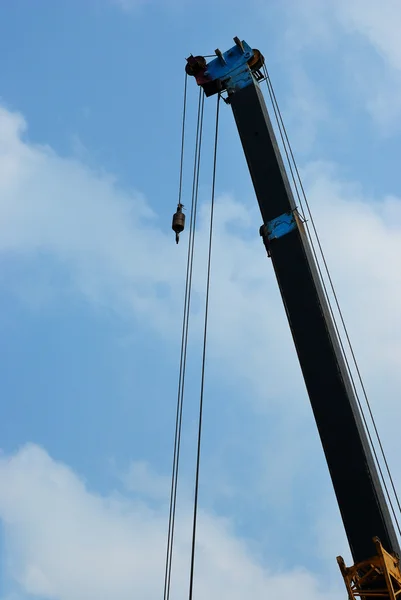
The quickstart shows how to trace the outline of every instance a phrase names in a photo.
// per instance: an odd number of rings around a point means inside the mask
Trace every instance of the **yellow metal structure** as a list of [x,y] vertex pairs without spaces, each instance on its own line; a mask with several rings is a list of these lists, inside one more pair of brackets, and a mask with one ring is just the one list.
[[349,600],[354,600],[374,598],[383,598],[391,600],[401,600],[401,577],[399,557],[388,553],[383,547],[379,539],[377,537],[373,539],[377,552],[376,556],[347,568],[343,559],[341,556],[337,557],[337,561],[341,570],[348,593]]

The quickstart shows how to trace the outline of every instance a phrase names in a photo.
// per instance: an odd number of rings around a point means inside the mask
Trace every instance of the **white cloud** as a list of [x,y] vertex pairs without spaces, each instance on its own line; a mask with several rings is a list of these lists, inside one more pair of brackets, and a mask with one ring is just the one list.
[[401,4],[396,0],[385,0],[379,3],[373,1],[356,0],[348,1],[343,0],[332,4],[336,7],[343,26],[351,33],[355,32],[367,38],[377,51],[390,66],[401,72],[401,50],[399,42],[399,31],[401,24]]
[[326,57],[326,62],[334,72],[332,81],[336,88],[343,88],[349,105],[363,106],[370,114],[386,135],[399,131],[399,119],[401,112],[401,51],[399,43],[399,32],[401,24],[401,4],[396,0],[331,0],[320,2],[316,0],[306,0],[302,3],[288,0],[283,5],[283,11],[286,45],[284,52],[295,62],[301,63],[301,51],[319,52],[319,56]]
[[[0,114],[0,252],[4,260],[31,264],[37,259],[34,272],[40,271],[41,257],[49,257],[68,274],[69,290],[100,306],[119,310],[149,324],[158,334],[170,340],[180,322],[186,251],[185,242],[176,247],[169,223],[161,223],[139,193],[121,190],[111,177],[88,169],[77,161],[58,157],[51,149],[30,144],[23,140],[24,124],[23,118],[2,108]],[[292,432],[288,444],[276,445],[274,436],[265,440],[266,456],[275,456],[275,465],[267,463],[256,494],[274,487],[276,501],[297,493],[293,485],[294,472],[305,468],[314,452],[321,452],[317,444],[293,445],[295,440],[306,439],[313,423],[276,283],[257,232],[260,222],[256,206],[251,210],[225,196],[219,198],[216,209],[208,366],[232,387],[245,382],[249,407],[274,413],[274,432]],[[397,482],[401,485],[401,473],[394,457],[400,454],[400,440],[395,427],[401,416],[398,393],[401,382],[401,287],[398,264],[401,253],[401,202],[398,198],[366,199],[358,186],[343,182],[331,165],[315,164],[306,169],[305,180],[328,259],[361,364]],[[204,294],[208,208],[203,205],[197,239],[197,261],[194,282],[195,334],[201,330],[201,310]],[[136,466],[134,489],[141,493],[160,493],[159,481],[154,481],[148,469]],[[5,274],[1,283],[28,295],[29,285]],[[90,497],[90,503],[102,512],[103,501]],[[280,461],[287,466],[285,478],[277,466]],[[28,576],[40,587],[38,571]],[[71,473],[67,478],[79,487]],[[85,513],[78,518],[84,522],[88,519]],[[128,543],[122,535],[122,547]]]
[[166,476],[156,475],[146,461],[134,461],[130,466],[127,473],[123,475],[122,479],[127,489],[141,496],[148,498],[159,500],[167,500],[172,479]]
[[[63,284],[80,293],[91,302],[116,309],[143,319],[161,335],[170,337],[180,328],[182,292],[184,282],[187,232],[177,248],[169,223],[161,223],[139,193],[121,190],[112,177],[89,169],[77,161],[58,157],[50,148],[33,146],[23,140],[25,124],[21,116],[1,108],[0,113],[0,251],[3,257],[31,265],[37,259],[42,280],[51,288],[46,271],[40,271],[40,257],[52,257],[68,276]],[[401,360],[401,317],[398,307],[401,302],[398,258],[401,254],[401,201],[394,197],[367,202],[359,188],[346,183],[327,165],[317,164],[305,173],[311,201],[353,338],[372,389],[381,397],[384,382],[387,391],[384,403],[395,410]],[[295,413],[308,411],[303,385],[276,283],[257,231],[260,223],[256,203],[251,211],[228,197],[220,197],[216,209],[212,278],[209,358],[218,372],[222,367],[232,380],[234,364],[235,374],[253,388],[253,397],[263,398],[263,405],[275,406],[278,411],[283,401],[290,402]],[[200,331],[204,293],[208,206],[203,204],[197,236],[197,258],[193,302],[194,310],[193,333]],[[37,291],[39,278],[20,278],[5,271],[3,285],[12,286],[29,301],[31,288]],[[293,376],[282,378],[283,364]],[[254,233],[253,241],[249,241],[249,231]],[[266,367],[270,383],[266,387]]]
[[395,0],[385,0],[379,3],[372,0],[365,2],[361,0],[354,0],[350,2],[341,1],[335,4],[335,9],[338,13],[338,17],[346,32],[352,35],[356,34],[370,43],[380,59],[376,64],[368,54],[357,62],[352,61],[351,65],[358,69],[363,68],[359,78],[364,75],[366,80],[363,86],[367,99],[367,108],[385,133],[392,133],[395,127],[399,131],[397,124],[401,115],[401,50],[399,42],[399,32],[401,24],[401,4]]
[[[181,244],[176,246],[169,223],[160,223],[139,193],[128,193],[120,189],[110,176],[93,172],[75,160],[62,159],[48,148],[36,147],[21,140],[25,125],[22,117],[0,109],[0,120],[2,152],[0,162],[0,251],[4,257],[28,261],[48,256],[68,273],[64,287],[68,285],[93,303],[127,312],[141,319],[147,316],[149,324],[161,334],[170,336],[179,331],[186,256],[185,235]],[[240,371],[248,373],[264,369],[264,356],[258,349],[265,347],[267,352],[284,358],[282,345],[270,341],[282,336],[289,347],[290,339],[282,312],[279,321],[276,316],[280,305],[279,296],[258,234],[259,219],[254,209],[251,226],[256,233],[254,241],[249,243],[229,231],[232,224],[247,234],[250,226],[249,215],[243,206],[226,197],[220,199],[216,213],[210,340],[212,357],[225,355],[228,361],[234,359],[243,365]],[[204,297],[208,207],[203,206],[197,237],[197,253],[193,299],[194,314],[192,331],[201,330]],[[2,284],[12,286],[29,301],[30,295],[29,280],[23,285],[11,275]],[[246,349],[241,342],[245,339],[252,340],[252,345]],[[32,284],[35,290],[38,286],[36,278]],[[253,318],[246,317],[251,309]],[[218,310],[224,304],[225,311]]]
[[289,70],[288,79],[292,92],[283,105],[283,112],[286,129],[291,132],[291,143],[293,147],[297,149],[298,156],[302,153],[308,155],[314,147],[319,136],[319,131],[323,125],[326,129],[330,127],[334,128],[337,124],[335,119],[331,116],[327,101],[322,92],[299,64]]
[[[142,598],[152,600],[160,597],[163,587],[165,539],[167,522],[165,508],[151,510],[146,504],[128,499],[116,493],[103,497],[89,492],[82,481],[68,467],[53,460],[40,448],[30,445],[20,450],[16,455],[0,458],[0,516],[5,526],[8,572],[17,587],[14,591],[63,600],[126,598]],[[288,571],[273,572],[249,551],[245,543],[233,535],[230,523],[211,514],[200,513],[195,588],[195,598],[219,599],[225,596],[240,600],[249,596],[262,599],[268,595],[281,600],[287,599],[296,587],[298,597],[313,600],[341,597],[339,589],[329,590],[318,582],[316,578],[301,567]],[[184,506],[179,515],[175,550],[172,595],[178,599],[186,597],[187,589],[191,524],[189,506]]]

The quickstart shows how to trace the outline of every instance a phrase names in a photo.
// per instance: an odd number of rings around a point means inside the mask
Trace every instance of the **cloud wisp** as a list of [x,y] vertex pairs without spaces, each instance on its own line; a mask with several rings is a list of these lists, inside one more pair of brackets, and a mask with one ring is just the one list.
[[[51,148],[32,145],[25,138],[26,124],[21,116],[2,108],[0,112],[0,252],[3,262],[25,263],[41,274],[43,258],[50,257],[56,267],[69,275],[55,294],[68,291],[105,310],[112,309],[137,322],[144,321],[170,347],[185,271],[185,251],[177,251],[169,225],[165,227],[140,193],[122,190],[111,176],[91,170],[79,161],[59,157]],[[276,452],[277,464],[262,479],[262,486],[274,486],[276,500],[286,496],[294,472],[313,450],[295,444],[313,424],[276,282],[257,233],[259,222],[256,207],[251,209],[221,194],[216,209],[209,357],[214,369],[232,385],[245,382],[247,407],[274,412],[276,428],[294,432],[291,447],[265,447]],[[394,430],[401,415],[398,399],[401,356],[401,285],[396,258],[401,255],[401,200],[395,197],[367,199],[360,187],[343,181],[332,165],[317,163],[305,169],[305,182],[337,288],[364,373],[368,374],[368,388],[381,404],[371,402],[381,415],[392,414],[392,420],[380,423],[392,457],[399,455],[400,443]],[[44,452],[32,447],[2,462],[4,467],[32,459],[54,471],[55,482],[59,468],[80,496],[101,515],[112,500],[90,496],[69,469],[54,463]],[[197,258],[194,282],[194,337],[200,331],[204,294],[208,206],[202,206],[197,237]],[[34,565],[15,575],[23,585],[53,595],[55,584],[47,571]],[[131,476],[131,491],[161,494],[159,483],[145,464],[137,464]],[[262,567],[253,565],[246,583],[256,596],[275,580],[279,597],[280,575],[268,579]],[[13,504],[6,501],[5,523],[19,522],[14,540],[24,540],[38,517],[13,517]],[[29,280],[22,285],[4,271],[2,283],[29,304]],[[162,543],[162,534],[142,532],[138,516],[132,519],[142,537]],[[116,563],[116,579],[121,577],[121,564],[129,571],[132,563],[125,555]],[[200,552],[199,567],[211,557],[221,567],[218,556],[207,550]],[[246,550],[235,545],[236,561],[248,561]],[[227,532],[218,520],[219,539],[225,548]],[[226,582],[218,571],[216,588],[221,596]],[[95,539],[120,537],[120,533],[106,530]],[[77,587],[85,589],[84,569],[80,567]],[[156,512],[150,521],[161,528],[162,515]],[[126,506],[126,499],[116,499],[118,515]],[[287,478],[282,479],[278,462],[285,461]],[[401,484],[401,473],[394,463],[394,479]],[[82,541],[85,552],[90,552],[93,543]],[[144,515],[155,509],[142,502]],[[225,562],[221,568],[237,581]],[[103,563],[116,560],[106,552]],[[77,540],[67,542],[72,554]],[[312,581],[308,595],[317,594]],[[91,518],[79,513],[79,523]],[[75,505],[60,508],[58,516]],[[129,544],[121,533],[121,547]],[[68,535],[80,526],[71,524]],[[137,585],[129,577],[127,586]],[[203,596],[212,594],[205,586]],[[237,587],[244,594],[241,579]],[[23,552],[17,544],[13,552]],[[206,575],[201,585],[209,585]],[[48,548],[49,559],[56,560]],[[15,488],[15,498],[22,494]],[[204,527],[207,532],[210,514]],[[298,460],[290,459],[294,451]],[[152,588],[147,597],[157,592]]]
[[[347,105],[365,109],[382,132],[387,135],[399,133],[401,82],[401,54],[398,40],[401,17],[401,4],[395,0],[385,0],[379,4],[374,0],[329,0],[323,3],[316,0],[307,0],[301,3],[288,0],[282,4],[282,13],[287,42],[286,53],[300,57],[303,51],[314,53],[319,49],[319,55],[325,57],[325,61],[335,73],[334,78],[336,85],[345,88],[344,92],[348,97]],[[298,62],[298,69],[302,68]]]
[[[27,264],[41,274],[42,258],[49,257],[66,275],[59,290],[56,277],[55,293],[62,293],[66,289],[105,309],[112,309],[142,322],[144,317],[151,328],[168,343],[179,322],[185,267],[186,249],[175,245],[169,223],[163,224],[140,193],[122,190],[111,176],[91,170],[76,160],[62,158],[49,148],[32,145],[24,140],[26,125],[22,115],[0,108],[0,252],[5,265],[10,261]],[[368,374],[370,387],[383,398],[384,407],[396,410],[396,391],[400,386],[401,340],[401,288],[396,259],[401,253],[401,202],[399,198],[366,199],[360,187],[343,181],[332,165],[316,163],[305,170],[306,186],[352,336],[362,360],[362,371]],[[233,375],[251,387],[253,397],[263,399],[263,405],[275,406],[279,411],[283,401],[289,402],[294,412],[307,410],[303,385],[277,286],[258,235],[250,236],[250,232],[257,232],[260,218],[255,205],[250,209],[227,196],[220,196],[216,205],[210,321],[210,360],[231,379]],[[201,332],[205,279],[205,261],[208,232],[208,207],[203,203],[197,234],[197,256],[193,285],[193,336]],[[22,283],[4,269],[2,285],[14,288],[24,302],[30,303],[30,278]],[[293,377],[282,377],[284,367]],[[267,367],[269,372],[269,387],[265,385]]]
[[[22,594],[30,594],[63,600],[106,599],[116,595],[122,600],[135,597],[152,600],[161,597],[163,583],[165,539],[167,520],[165,506],[151,509],[143,502],[115,493],[105,497],[90,493],[76,474],[63,464],[54,461],[47,453],[37,446],[28,445],[14,455],[0,458],[0,516],[5,526],[11,592]],[[314,600],[341,598],[338,591],[323,589],[316,578],[301,567],[288,571],[273,572],[249,551],[245,542],[234,536],[229,522],[204,512],[200,514],[197,556],[195,597],[217,599],[228,595],[235,600],[241,600],[251,594],[254,599],[265,598],[267,593],[279,599],[285,600],[296,586],[299,598]],[[183,506],[179,517],[174,554],[173,592],[175,598],[185,598],[187,591],[191,526],[189,506]]]

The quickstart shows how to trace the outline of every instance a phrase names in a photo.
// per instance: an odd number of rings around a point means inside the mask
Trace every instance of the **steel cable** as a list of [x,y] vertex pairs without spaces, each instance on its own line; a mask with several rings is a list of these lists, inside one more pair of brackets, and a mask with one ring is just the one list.
[[[192,281],[195,236],[199,182],[199,176],[202,142],[204,103],[204,95],[200,89],[199,95],[196,134],[191,206],[186,278],[182,327],[179,375],[174,444],[173,461],[170,497],[168,533],[166,556],[164,586],[164,600],[169,600],[170,594],[173,550],[178,482],[178,473],[180,454],[182,423],[187,351]],[[187,75],[184,86],[184,100],[180,167],[179,204],[182,197],[182,188],[184,153],[187,89]]]
[[[379,472],[394,518],[399,533],[401,536],[401,529],[388,488],[367,421],[359,396],[342,339],[329,296],[308,224],[299,189],[300,189],[318,246],[330,287],[340,319],[362,391],[372,423],[394,496],[400,513],[401,513],[401,505],[374,417],[371,406],[345,322],[334,285],[323,250],[307,197],[299,172],[273,87],[267,68],[264,65],[264,72],[268,90],[288,163],[296,194],[301,208],[316,264],[337,335],[363,421]],[[298,185],[294,175],[294,169],[298,181]]]
[[211,200],[209,235],[207,274],[205,307],[202,360],[201,385],[199,407],[198,433],[194,499],[193,522],[192,534],[190,575],[189,590],[189,600],[192,600],[193,595],[195,557],[199,490],[200,464],[203,410],[205,375],[207,340],[210,288],[211,268],[212,248],[213,228],[215,197],[215,191],[218,143],[219,119],[220,95],[217,100],[214,149]]

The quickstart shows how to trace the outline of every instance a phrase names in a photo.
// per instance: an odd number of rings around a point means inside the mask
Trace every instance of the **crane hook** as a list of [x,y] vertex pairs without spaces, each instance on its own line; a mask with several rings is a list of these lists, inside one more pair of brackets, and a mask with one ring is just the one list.
[[177,212],[173,215],[172,224],[172,228],[176,235],[175,236],[176,244],[180,243],[179,242],[179,234],[184,230],[185,224],[185,215],[182,210],[184,206],[179,202],[177,206]]

